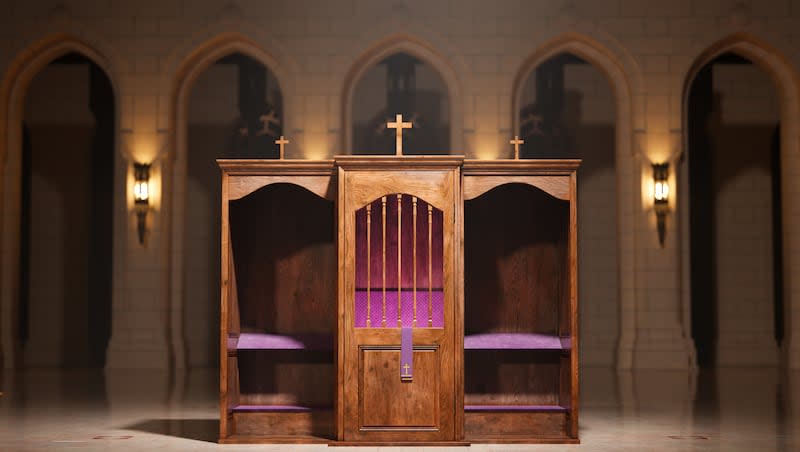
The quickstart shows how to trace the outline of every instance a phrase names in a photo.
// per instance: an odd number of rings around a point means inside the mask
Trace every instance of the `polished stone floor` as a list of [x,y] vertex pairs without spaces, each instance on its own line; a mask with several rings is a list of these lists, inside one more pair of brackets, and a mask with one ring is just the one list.
[[[474,445],[469,448],[379,448],[388,450],[481,451],[512,450],[544,451],[559,450],[626,451],[800,451],[800,372],[789,373],[775,369],[731,368],[697,373],[656,371],[619,373],[609,369],[586,369],[582,370],[581,445]],[[75,450],[80,451],[132,450],[189,451],[219,450],[224,451],[257,450],[262,451],[341,450],[350,448],[328,449],[325,445],[305,446],[269,445],[244,446],[216,444],[217,422],[217,375],[215,370],[200,370],[178,375],[149,371],[39,370],[0,373],[3,395],[0,399],[0,451]],[[372,451],[377,448],[368,447],[357,450]]]

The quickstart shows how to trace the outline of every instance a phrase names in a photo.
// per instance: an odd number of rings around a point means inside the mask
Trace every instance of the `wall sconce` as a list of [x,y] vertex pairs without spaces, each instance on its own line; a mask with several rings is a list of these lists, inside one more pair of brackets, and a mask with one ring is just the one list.
[[146,218],[149,208],[149,200],[150,196],[149,183],[150,164],[140,163],[134,163],[134,198],[137,221],[138,239],[140,244],[144,244],[144,238],[146,227]]
[[657,227],[660,246],[663,248],[666,234],[666,217],[669,211],[669,192],[670,192],[668,179],[669,175],[669,163],[664,163],[660,164],[653,164],[654,198],[654,208],[657,218]]

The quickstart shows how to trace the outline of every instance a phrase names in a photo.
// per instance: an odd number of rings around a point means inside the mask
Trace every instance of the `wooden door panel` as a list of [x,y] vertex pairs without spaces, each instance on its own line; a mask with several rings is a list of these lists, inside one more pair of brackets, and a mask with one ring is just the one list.
[[[461,358],[455,332],[463,328],[461,321],[456,321],[456,306],[461,294],[455,273],[460,272],[459,257],[460,230],[455,223],[460,217],[460,158],[369,158],[355,156],[336,159],[339,170],[339,305],[340,383],[338,414],[341,419],[337,437],[342,441],[366,444],[405,441],[432,442],[455,441],[464,433],[454,425],[464,421],[455,412],[461,397],[460,374]],[[414,324],[407,315],[410,304],[403,297],[419,288],[413,276],[428,275],[428,282],[437,273],[417,263],[415,238],[437,244],[434,229],[439,231],[440,275],[434,289],[441,292],[441,321],[430,328],[430,321]],[[400,374],[401,332],[398,323],[413,330],[412,353],[413,381],[403,381]],[[368,298],[358,312],[362,319],[372,318],[371,326],[364,321],[356,327],[356,291],[380,291],[381,300],[373,307]],[[384,308],[383,290],[394,290],[398,295],[390,303],[397,311]],[[371,266],[372,272],[356,266],[357,255]],[[357,230],[365,237],[360,255],[357,251]],[[365,305],[380,311],[380,315],[371,316]],[[436,220],[421,206],[431,205]],[[438,262],[425,251],[427,262]],[[421,318],[426,319],[428,309],[425,304]],[[387,267],[392,277],[382,277]],[[381,247],[373,263],[375,247]],[[415,231],[407,237],[400,231]],[[363,217],[356,216],[359,209],[364,210]],[[429,220],[414,223],[413,218]],[[387,196],[385,208],[382,199]]]
[[438,430],[439,418],[439,402],[441,382],[439,347],[413,347],[413,360],[414,376],[412,381],[401,381],[398,377],[400,346],[362,346],[359,351],[361,356],[359,370],[360,430],[396,430],[400,429],[408,431],[421,430],[425,431]]

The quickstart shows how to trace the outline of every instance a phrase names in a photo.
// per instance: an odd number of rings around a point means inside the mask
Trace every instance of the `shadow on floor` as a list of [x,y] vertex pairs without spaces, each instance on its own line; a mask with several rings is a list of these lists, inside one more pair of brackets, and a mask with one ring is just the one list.
[[219,421],[216,419],[150,419],[124,427],[124,429],[164,435],[201,441],[216,443],[218,439],[219,427]]

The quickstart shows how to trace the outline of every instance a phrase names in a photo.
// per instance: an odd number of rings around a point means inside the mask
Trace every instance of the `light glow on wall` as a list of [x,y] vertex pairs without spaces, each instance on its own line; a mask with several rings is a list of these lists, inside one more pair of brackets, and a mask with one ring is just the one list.
[[[478,133],[475,138],[475,142],[473,148],[476,159],[487,160],[497,159],[500,158],[500,148],[499,143],[501,140],[496,133]],[[513,156],[513,150],[512,152],[512,158]]]
[[303,158],[310,160],[323,160],[331,157],[330,156],[328,142],[328,134],[323,132],[306,132],[304,139]]

